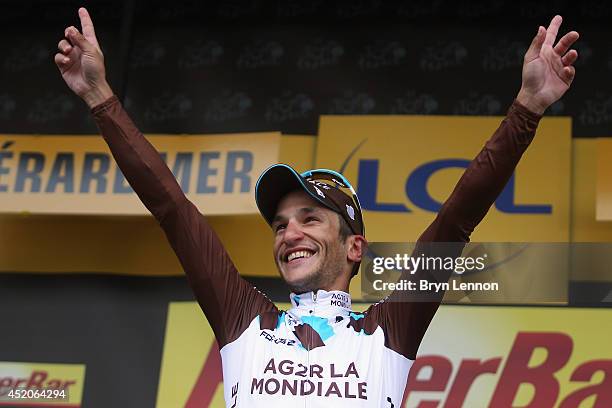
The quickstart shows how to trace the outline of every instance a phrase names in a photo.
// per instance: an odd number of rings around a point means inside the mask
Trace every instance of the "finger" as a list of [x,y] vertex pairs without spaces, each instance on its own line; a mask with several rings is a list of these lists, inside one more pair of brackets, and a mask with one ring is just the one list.
[[552,46],[554,43],[560,26],[562,22],[562,17],[558,15],[556,15],[551,21],[549,26],[546,31],[546,37],[544,43],[544,44]]
[[562,57],[562,62],[564,66],[569,66],[573,64],[577,59],[578,57],[578,52],[573,49],[569,51]]
[[70,66],[71,62],[70,58],[66,56],[61,53],[56,53],[54,57],[54,61],[62,73],[67,70]]
[[73,46],[76,46],[80,48],[84,51],[91,51],[94,47],[75,27],[71,26],[65,30],[65,37],[71,42]]
[[580,35],[575,31],[571,31],[563,36],[558,42],[556,46],[554,47],[554,51],[559,55],[564,55],[571,46],[576,42]]
[[531,44],[528,49],[524,57],[526,62],[530,62],[538,57],[543,43],[545,38],[546,31],[544,27],[540,26],[536,35],[533,39]]
[[69,42],[65,39],[62,39],[58,44],[58,50],[62,53],[66,55],[69,54],[72,49],[72,47]]
[[572,82],[575,76],[575,67],[571,66],[566,66],[565,68],[564,66],[562,73],[561,72],[562,79],[566,84],[570,85]]
[[82,6],[78,11],[79,16],[81,24],[83,35],[91,44],[98,48],[99,48],[98,42],[96,36],[94,26],[91,18],[87,10]]

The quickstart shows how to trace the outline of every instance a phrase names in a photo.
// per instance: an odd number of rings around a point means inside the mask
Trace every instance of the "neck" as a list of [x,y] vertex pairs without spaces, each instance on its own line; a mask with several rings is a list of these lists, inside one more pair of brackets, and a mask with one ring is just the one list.
[[351,312],[351,299],[349,293],[342,291],[334,291],[318,290],[299,294],[292,293],[290,297],[292,305],[291,313],[297,315],[302,315],[323,317],[330,316],[337,316],[340,311]]
[[343,273],[335,278],[332,282],[327,283],[315,282],[313,283],[312,281],[305,285],[297,287],[298,286],[289,286],[292,293],[301,294],[299,293],[315,292],[315,293],[319,290],[323,290],[328,292],[333,291],[340,291],[348,293],[349,291],[349,287],[350,279],[348,278],[349,274]]
[[316,293],[321,290],[328,292],[337,291],[341,291],[349,294],[349,285],[324,285],[316,288],[290,288],[291,292],[295,294],[302,294],[311,292]]

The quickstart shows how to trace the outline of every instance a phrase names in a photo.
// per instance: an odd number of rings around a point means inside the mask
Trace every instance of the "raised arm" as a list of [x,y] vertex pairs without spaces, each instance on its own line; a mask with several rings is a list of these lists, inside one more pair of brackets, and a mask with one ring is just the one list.
[[[537,126],[543,112],[567,91],[573,80],[575,72],[573,65],[577,58],[577,52],[569,49],[578,38],[578,33],[574,31],[567,34],[555,45],[555,40],[562,20],[560,16],[554,16],[547,30],[540,26],[525,56],[522,75],[522,87],[502,123],[468,167],[432,223],[419,238],[415,252],[431,254],[432,250],[438,255],[455,257],[460,255],[472,232],[484,217],[512,175],[520,159],[534,137]],[[398,345],[398,352],[414,360],[421,341],[444,295],[442,292],[420,296],[418,302],[401,292],[394,292],[388,300],[378,306],[381,321],[387,321],[390,342]],[[451,274],[423,270],[404,278],[416,281],[422,279],[447,281]],[[454,242],[458,244],[444,247],[443,253],[428,246],[432,242]]]
[[561,16],[554,16],[547,30],[540,26],[525,56],[522,74],[522,86],[517,97],[500,126],[466,170],[434,221],[418,240],[426,242],[468,242],[471,233],[484,217],[510,178],[515,168],[534,136],[540,117],[548,107],[562,97],[569,88],[575,75],[573,64],[577,58],[577,51],[569,49],[578,38],[578,32],[570,31],[555,44],[555,40],[562,21]]
[[65,28],[65,38],[60,41],[58,47],[60,52],[55,55],[55,61],[67,85],[89,105],[100,130],[122,172],[143,203],[159,222],[179,259],[195,294],[213,329],[221,347],[236,339],[258,313],[275,309],[274,305],[251,285],[241,278],[219,239],[195,206],[186,197],[170,171],[158,153],[133,123],[106,81],[103,56],[97,41],[93,24],[87,11],[83,7],[79,11],[83,34],[74,27]]

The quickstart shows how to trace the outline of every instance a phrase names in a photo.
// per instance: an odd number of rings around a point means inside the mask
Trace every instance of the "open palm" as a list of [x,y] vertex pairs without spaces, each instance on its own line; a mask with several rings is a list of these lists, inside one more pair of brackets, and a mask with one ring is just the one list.
[[570,48],[580,36],[574,31],[569,32],[558,41],[555,46],[555,42],[562,20],[561,16],[555,16],[547,29],[540,27],[529,48],[525,55],[522,76],[522,87],[519,95],[523,98],[530,98],[529,107],[541,114],[546,108],[561,98],[569,88],[575,76],[575,69],[573,65],[578,56],[577,51]]

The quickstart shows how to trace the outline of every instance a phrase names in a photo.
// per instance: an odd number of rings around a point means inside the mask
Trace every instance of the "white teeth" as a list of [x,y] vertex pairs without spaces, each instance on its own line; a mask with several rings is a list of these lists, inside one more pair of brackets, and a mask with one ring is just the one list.
[[287,259],[287,261],[290,261],[297,258],[308,258],[312,256],[312,253],[308,251],[297,251],[290,254],[289,255]]

